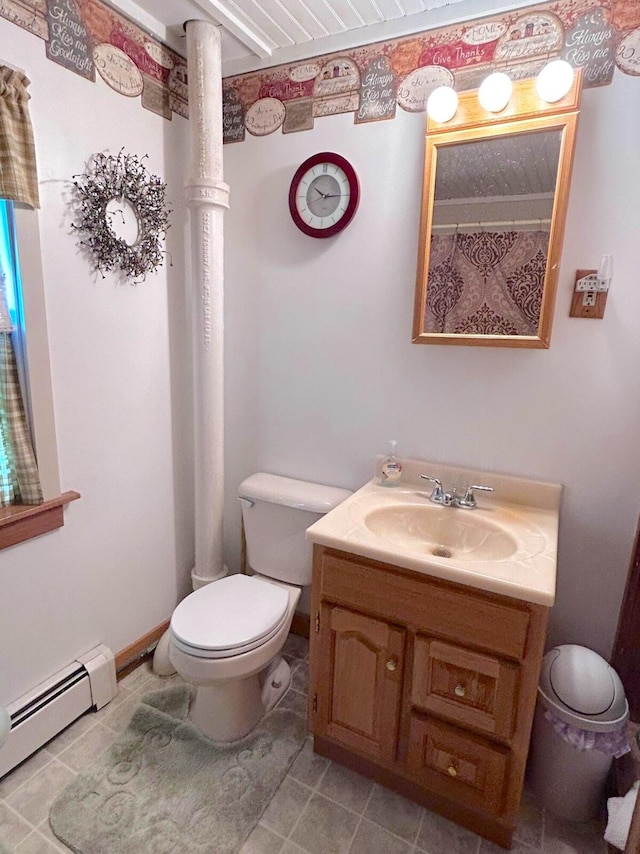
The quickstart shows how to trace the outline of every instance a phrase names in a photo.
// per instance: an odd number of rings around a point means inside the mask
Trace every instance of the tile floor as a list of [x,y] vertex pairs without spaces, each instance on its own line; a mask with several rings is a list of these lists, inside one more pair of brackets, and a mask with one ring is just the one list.
[[[314,754],[309,739],[239,854],[495,854],[505,850],[346,769]],[[0,840],[15,854],[57,854],[71,850],[57,841],[48,826],[48,809],[59,792],[100,754],[125,727],[142,694],[179,678],[162,679],[153,674],[149,664],[143,664],[120,682],[118,696],[100,712],[86,714],[11,773],[0,780]],[[572,825],[552,817],[526,799],[512,850],[516,854],[605,854],[601,825]],[[307,682],[307,641],[291,635],[284,650],[293,670],[292,686],[281,704],[305,713]]]

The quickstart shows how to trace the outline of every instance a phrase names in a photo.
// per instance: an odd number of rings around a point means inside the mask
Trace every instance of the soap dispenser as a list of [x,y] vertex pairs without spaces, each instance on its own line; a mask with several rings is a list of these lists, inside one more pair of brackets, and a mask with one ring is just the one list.
[[381,470],[380,484],[384,486],[391,487],[399,486],[402,476],[402,464],[396,454],[397,444],[397,440],[391,440],[389,444],[389,451],[383,460]]

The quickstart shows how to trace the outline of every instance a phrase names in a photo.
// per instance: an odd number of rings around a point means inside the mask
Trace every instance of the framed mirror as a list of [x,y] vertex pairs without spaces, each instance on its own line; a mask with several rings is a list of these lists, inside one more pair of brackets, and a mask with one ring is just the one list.
[[569,190],[581,79],[578,71],[568,94],[552,105],[536,94],[535,79],[515,82],[508,106],[498,115],[485,111],[479,104],[476,91],[461,93],[455,118],[444,124],[428,118],[419,251],[413,327],[413,343],[545,348],[549,346]]

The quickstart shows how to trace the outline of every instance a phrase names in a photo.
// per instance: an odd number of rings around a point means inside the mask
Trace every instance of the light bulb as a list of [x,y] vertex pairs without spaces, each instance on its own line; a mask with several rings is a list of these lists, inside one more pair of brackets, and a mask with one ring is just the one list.
[[427,112],[430,118],[439,123],[445,123],[451,120],[454,116],[457,110],[458,102],[458,98],[457,94],[453,88],[449,86],[440,86],[431,93],[427,101]]
[[541,99],[549,103],[554,103],[564,97],[570,89],[573,82],[574,74],[573,68],[566,60],[554,60],[546,65],[540,72],[537,77],[536,84],[536,89],[537,93]]
[[494,72],[487,77],[482,83],[479,89],[478,96],[481,106],[486,110],[490,112],[497,113],[505,109],[510,99],[513,87],[512,82],[508,75],[503,72]]

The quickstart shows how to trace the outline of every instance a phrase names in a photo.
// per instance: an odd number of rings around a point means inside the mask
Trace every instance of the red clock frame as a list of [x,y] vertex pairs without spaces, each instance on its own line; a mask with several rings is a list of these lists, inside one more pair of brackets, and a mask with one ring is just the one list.
[[[325,238],[333,236],[344,230],[353,218],[359,205],[360,191],[357,174],[351,164],[341,155],[331,152],[321,152],[305,160],[296,171],[291,182],[289,193],[289,208],[291,216],[295,224],[303,233],[315,238]],[[314,228],[304,221],[296,207],[296,196],[301,179],[312,167],[324,163],[328,163],[338,166],[345,174],[349,184],[350,196],[346,211],[342,217],[335,224],[323,229]]]

